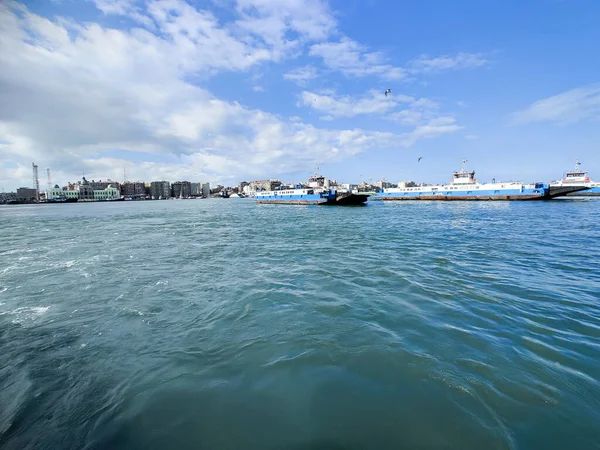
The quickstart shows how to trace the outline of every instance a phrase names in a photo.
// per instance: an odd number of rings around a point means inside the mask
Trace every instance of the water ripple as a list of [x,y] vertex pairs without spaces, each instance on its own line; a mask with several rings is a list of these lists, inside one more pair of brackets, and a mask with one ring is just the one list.
[[[0,439],[1,448],[170,449],[294,449],[497,448],[592,449],[600,442],[600,304],[600,241],[597,236],[600,201],[566,201],[531,203],[375,203],[365,208],[333,208],[257,205],[248,200],[211,200],[10,207],[0,208]],[[564,218],[577,218],[568,227]]]

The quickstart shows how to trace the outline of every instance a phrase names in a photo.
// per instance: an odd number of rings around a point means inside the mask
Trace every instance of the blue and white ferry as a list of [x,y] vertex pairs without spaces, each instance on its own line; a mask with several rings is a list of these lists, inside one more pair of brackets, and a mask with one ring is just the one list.
[[364,193],[357,193],[344,190],[331,189],[325,186],[325,178],[316,174],[309,179],[309,187],[296,186],[294,189],[281,189],[270,191],[260,191],[256,193],[254,198],[257,203],[291,204],[339,205],[339,206],[362,205],[366,203],[370,194]]
[[577,161],[576,162],[575,170],[565,172],[563,178],[550,184],[551,189],[570,187],[579,187],[583,188],[576,192],[572,192],[566,195],[574,196],[572,195],[581,196],[600,196],[600,182],[592,181],[588,174],[588,172],[580,170],[581,162]]
[[475,172],[466,170],[466,160],[462,160],[462,170],[454,173],[450,184],[438,185],[409,187],[402,183],[396,188],[387,188],[377,194],[377,197],[385,201],[406,200],[510,200],[537,200],[550,198],[549,184],[543,183],[524,184],[519,182],[506,182],[478,183],[475,178]]

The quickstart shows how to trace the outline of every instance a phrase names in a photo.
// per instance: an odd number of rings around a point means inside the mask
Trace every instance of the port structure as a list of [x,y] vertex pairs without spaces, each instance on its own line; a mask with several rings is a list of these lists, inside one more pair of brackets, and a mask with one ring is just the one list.
[[33,188],[35,189],[36,193],[36,201],[39,202],[39,183],[38,170],[38,166],[34,163],[32,161],[32,168]]

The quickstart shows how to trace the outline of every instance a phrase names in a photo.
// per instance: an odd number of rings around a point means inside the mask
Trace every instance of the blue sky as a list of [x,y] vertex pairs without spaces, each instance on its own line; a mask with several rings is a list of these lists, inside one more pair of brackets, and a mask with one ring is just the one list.
[[290,181],[306,178],[317,162],[325,175],[344,181],[412,179],[427,182],[445,182],[464,156],[480,180],[553,180],[580,159],[593,178],[600,179],[600,59],[596,57],[600,40],[600,3],[593,1],[542,0],[518,1],[478,0],[447,1],[319,0],[34,0],[24,2],[0,1],[0,188],[7,190],[31,183],[30,162],[52,169],[53,181],[62,184],[86,174],[88,178],[122,180],[124,168],[130,180],[184,179],[232,185],[239,181],[270,177]]

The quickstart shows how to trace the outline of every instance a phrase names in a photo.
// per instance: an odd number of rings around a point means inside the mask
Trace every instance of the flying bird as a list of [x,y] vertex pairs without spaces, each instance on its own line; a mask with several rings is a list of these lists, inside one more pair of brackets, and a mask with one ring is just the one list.
[[420,156],[422,157],[418,157],[418,162],[420,162],[420,160],[424,157]]
[[385,94],[386,98],[391,92],[391,90],[389,87],[388,89],[386,89]]

